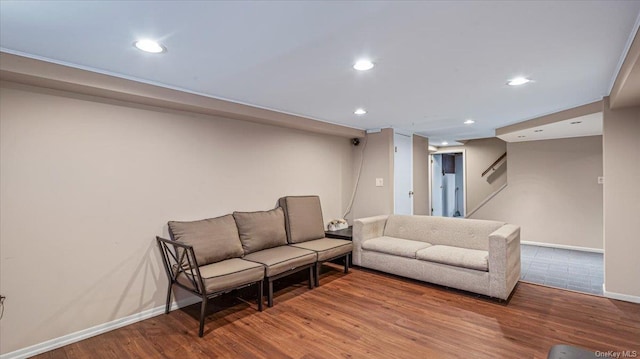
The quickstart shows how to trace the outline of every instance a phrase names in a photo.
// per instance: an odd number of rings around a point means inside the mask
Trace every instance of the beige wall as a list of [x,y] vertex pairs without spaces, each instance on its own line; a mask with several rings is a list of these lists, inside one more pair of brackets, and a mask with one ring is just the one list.
[[640,301],[640,233],[638,229],[638,221],[640,210],[640,107],[633,107],[624,109],[610,110],[608,99],[605,99],[605,105],[603,129],[604,169],[605,182],[604,187],[604,214],[605,288],[607,292],[636,297],[634,301]]
[[[352,212],[350,219],[354,219],[384,214],[392,214],[394,209],[393,196],[393,129],[384,129],[380,132],[367,134],[366,142],[366,147],[364,150],[364,161],[359,185],[356,194]],[[382,187],[376,187],[375,182],[376,178],[383,178],[384,184]],[[360,159],[356,158],[356,162]]]
[[522,229],[521,240],[526,241],[596,249],[602,249],[602,212],[602,185],[597,184],[597,177],[602,175],[602,136],[589,137],[512,143],[508,143],[508,186],[471,217],[473,218],[502,220],[520,225]]
[[[394,136],[393,129],[387,128],[380,132],[367,134],[366,146],[361,145],[354,148],[354,177],[357,176],[357,166],[364,151],[364,161],[362,171],[351,214],[347,217],[351,223],[354,218],[360,218],[384,214],[391,214],[394,210],[394,169],[393,165],[394,159]],[[417,135],[413,135],[413,166],[414,214],[429,215],[429,176],[428,139]],[[382,187],[376,187],[376,178],[382,178],[385,183]]]
[[466,177],[467,181],[466,194],[466,203],[467,213],[470,213],[480,205],[486,198],[501,188],[507,181],[507,163],[511,161],[502,161],[502,163],[495,167],[495,171],[491,171],[484,176],[480,176],[487,168],[503,154],[507,151],[506,143],[502,140],[497,138],[488,138],[484,139],[472,140],[465,143],[464,147],[466,155]]
[[428,150],[429,143],[427,138],[413,134],[413,190],[414,194],[413,199],[413,209],[414,215],[431,215],[430,206],[429,179],[430,160]]
[[0,293],[6,296],[4,316],[0,322],[0,353],[6,353],[163,305],[167,282],[154,239],[155,235],[167,236],[166,221],[171,220],[192,220],[221,215],[234,211],[266,210],[274,207],[278,198],[285,195],[317,194],[321,197],[325,221],[342,216],[352,188],[353,160],[349,139],[316,134],[240,121],[119,104],[73,95],[3,83],[0,98],[0,198]]

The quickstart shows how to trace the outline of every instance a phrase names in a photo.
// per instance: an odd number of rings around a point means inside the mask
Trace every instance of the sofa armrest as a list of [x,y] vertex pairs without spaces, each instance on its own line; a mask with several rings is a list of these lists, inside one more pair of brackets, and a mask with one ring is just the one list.
[[353,263],[356,265],[360,265],[362,248],[362,243],[366,240],[383,236],[388,215],[381,215],[379,216],[356,219],[353,226]]
[[503,299],[507,299],[520,278],[521,265],[520,258],[520,227],[512,224],[506,224],[489,235],[489,260],[490,292],[492,297]]
[[188,274],[188,279],[193,287],[189,289],[199,293],[205,288],[194,251],[193,246],[173,240],[169,240],[156,236],[156,240],[159,247],[165,269],[170,285],[177,282],[177,277],[182,273]]

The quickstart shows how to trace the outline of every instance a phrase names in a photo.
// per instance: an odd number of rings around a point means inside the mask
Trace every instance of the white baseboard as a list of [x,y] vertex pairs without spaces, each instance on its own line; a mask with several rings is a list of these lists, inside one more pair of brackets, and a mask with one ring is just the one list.
[[[165,309],[164,305],[153,308],[118,319],[56,338],[18,350],[0,355],[0,359],[19,359],[28,358],[70,344],[113,330],[156,316],[164,313]],[[194,304],[201,300],[199,297],[191,296],[178,302],[173,302],[171,306],[171,311]]]
[[538,246],[565,249],[581,251],[599,253],[604,253],[604,250],[595,248],[584,247],[572,246],[568,245],[554,244],[540,242],[522,241],[521,240],[521,244]]
[[640,303],[640,298],[639,296],[635,296],[624,294],[617,293],[613,292],[607,292],[605,286],[605,284],[603,284],[603,295],[608,298],[613,299],[630,302],[635,303]]

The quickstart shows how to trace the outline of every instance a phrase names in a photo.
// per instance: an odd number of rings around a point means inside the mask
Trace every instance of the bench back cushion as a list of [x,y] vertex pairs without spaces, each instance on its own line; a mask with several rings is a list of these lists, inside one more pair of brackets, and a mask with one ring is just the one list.
[[220,217],[188,222],[169,221],[168,225],[172,239],[193,246],[195,256],[199,266],[210,264],[231,258],[240,257],[243,255],[243,251],[235,221],[232,215],[227,215]]
[[234,212],[233,216],[236,222],[242,245],[245,254],[253,253],[257,251],[287,244],[287,239],[285,231],[285,225],[283,209],[279,207],[273,210],[254,212]]
[[298,243],[325,238],[324,225],[320,200],[319,196],[287,196],[279,199],[279,205],[283,208],[285,215],[285,221],[287,234],[289,243]]
[[488,250],[488,239],[490,234],[505,224],[504,222],[469,219],[426,216],[390,215],[387,220],[384,231],[385,236],[407,239],[426,242],[435,245],[446,245],[479,250]]

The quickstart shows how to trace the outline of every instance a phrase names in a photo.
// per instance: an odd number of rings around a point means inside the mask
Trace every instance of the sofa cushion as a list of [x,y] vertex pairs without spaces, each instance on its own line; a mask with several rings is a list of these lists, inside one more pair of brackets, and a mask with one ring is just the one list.
[[288,196],[280,199],[279,204],[284,210],[286,217],[286,227],[289,243],[299,243],[311,240],[325,238],[324,225],[320,201],[319,196]]
[[444,245],[481,250],[488,250],[488,239],[490,234],[505,224],[504,222],[469,219],[427,216],[389,215],[384,231],[384,235],[387,236],[427,242],[436,245]]
[[311,250],[317,253],[317,261],[324,261],[344,255],[351,252],[353,248],[353,242],[349,240],[345,240],[329,238],[322,238],[291,245],[296,247]]
[[416,254],[416,259],[434,262],[460,267],[482,271],[488,271],[488,251],[478,250],[440,245],[436,245],[420,250]]
[[410,258],[416,258],[416,252],[422,249],[428,248],[431,244],[424,242],[384,236],[366,240],[362,244],[362,249],[394,255]]
[[284,222],[284,217],[283,210],[279,207],[273,210],[253,212],[234,212],[233,216],[235,219],[243,249],[245,254],[253,253],[257,251],[287,244]]
[[[211,293],[224,290],[235,288],[242,285],[260,281],[264,276],[265,269],[263,265],[261,264],[236,258],[226,260],[199,267],[200,273],[203,279],[204,284],[207,293]],[[186,271],[177,276],[177,281],[186,286],[193,288],[193,282],[190,280],[194,278],[190,271]],[[197,279],[194,282],[199,286]]]
[[271,277],[288,271],[301,266],[315,263],[317,258],[316,253],[312,251],[287,245],[263,250],[246,255],[243,259],[263,264],[266,268],[265,272],[267,277]]
[[205,265],[227,259],[242,256],[243,250],[234,218],[230,215],[226,215],[220,217],[196,221],[186,222],[170,221],[168,225],[172,238],[177,241],[193,246],[195,256],[199,266]]

